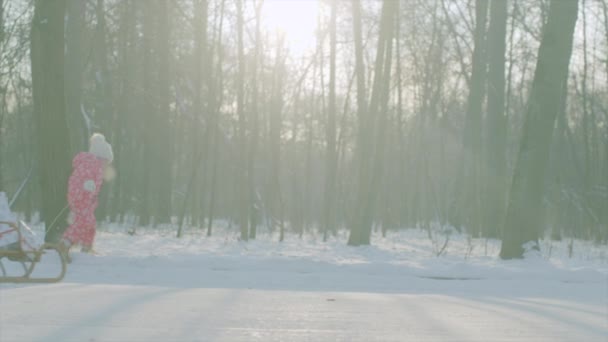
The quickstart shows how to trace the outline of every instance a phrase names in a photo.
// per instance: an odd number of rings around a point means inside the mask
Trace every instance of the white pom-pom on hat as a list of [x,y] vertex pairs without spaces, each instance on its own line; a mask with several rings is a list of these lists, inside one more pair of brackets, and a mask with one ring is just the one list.
[[90,145],[89,152],[100,158],[104,159],[111,163],[113,160],[113,154],[111,145],[106,141],[105,136],[99,133],[94,133],[90,139]]

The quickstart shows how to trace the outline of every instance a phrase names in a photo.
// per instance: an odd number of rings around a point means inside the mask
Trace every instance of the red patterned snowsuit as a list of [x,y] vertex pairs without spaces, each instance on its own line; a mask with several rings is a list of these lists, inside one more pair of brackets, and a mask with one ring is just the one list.
[[[73,171],[68,183],[68,203],[73,216],[73,221],[62,236],[73,244],[79,244],[83,246],[91,247],[94,240],[96,229],[96,221],[94,213],[98,203],[98,196],[103,180],[103,160],[88,152],[81,152],[74,157],[73,162]],[[95,183],[95,188],[92,192],[85,189],[84,183],[91,179]]]

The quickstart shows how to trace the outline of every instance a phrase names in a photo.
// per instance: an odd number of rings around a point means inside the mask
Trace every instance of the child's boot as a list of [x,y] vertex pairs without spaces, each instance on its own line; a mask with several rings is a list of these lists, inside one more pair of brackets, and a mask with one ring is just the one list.
[[81,251],[83,253],[91,254],[95,254],[94,250],[93,250],[92,246],[82,246]]

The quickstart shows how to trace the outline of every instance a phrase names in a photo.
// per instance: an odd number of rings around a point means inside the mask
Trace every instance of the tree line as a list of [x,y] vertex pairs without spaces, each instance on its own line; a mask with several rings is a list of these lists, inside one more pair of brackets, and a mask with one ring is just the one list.
[[[286,232],[301,234],[314,229],[327,237],[342,228],[350,229],[349,245],[369,244],[373,228],[386,232],[409,227],[430,228],[432,224],[451,226],[475,236],[503,239],[502,258],[521,257],[524,243],[549,235],[553,238],[573,237],[608,242],[608,2],[604,0],[383,0],[320,0],[314,48],[299,55],[290,50],[285,35],[269,30],[263,17],[264,0],[0,0],[0,188],[14,194],[32,169],[31,178],[13,206],[29,218],[38,211],[45,222],[65,222],[65,196],[71,156],[86,148],[87,138],[93,131],[104,133],[114,148],[117,178],[103,187],[98,218],[142,226],[172,223],[180,236],[185,226],[196,227],[210,236],[216,220],[225,219],[240,230],[241,240],[254,239],[259,226],[277,231],[282,241]],[[49,231],[46,239],[53,240],[61,228]]]

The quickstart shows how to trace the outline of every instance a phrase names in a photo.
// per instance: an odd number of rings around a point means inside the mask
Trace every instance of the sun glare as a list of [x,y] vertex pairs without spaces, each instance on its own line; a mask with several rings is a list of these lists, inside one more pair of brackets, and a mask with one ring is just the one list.
[[301,56],[308,51],[313,49],[316,41],[315,32],[317,25],[317,20],[319,4],[319,0],[265,0],[262,10],[262,22],[265,28],[271,32],[284,34],[285,43],[292,55]]

